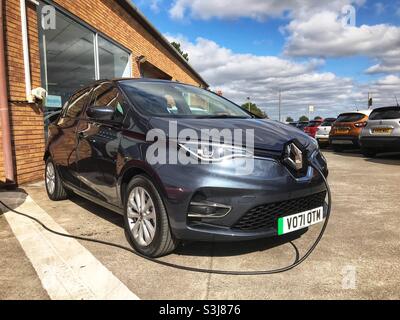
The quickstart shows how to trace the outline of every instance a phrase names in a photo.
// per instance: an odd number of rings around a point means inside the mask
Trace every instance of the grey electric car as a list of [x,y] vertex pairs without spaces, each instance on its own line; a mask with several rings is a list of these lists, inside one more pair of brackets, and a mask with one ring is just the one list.
[[365,156],[372,157],[381,152],[400,152],[400,106],[395,106],[393,107],[386,107],[374,109],[370,116],[366,126],[363,129],[360,135],[360,143],[362,152]]
[[[209,91],[196,87],[168,81],[136,79],[123,79],[97,82],[76,92],[65,105],[58,119],[49,126],[49,137],[44,158],[46,162],[45,177],[48,195],[53,200],[65,199],[72,191],[107,208],[124,215],[126,234],[134,248],[143,254],[153,257],[164,255],[174,250],[180,240],[217,241],[230,241],[271,237],[297,231],[306,231],[309,225],[322,221],[327,190],[320,172],[328,174],[327,164],[315,141],[297,129],[274,121],[257,119],[232,102]],[[227,132],[247,129],[254,132],[253,148],[249,149],[241,145],[232,146],[223,141],[203,141],[199,144],[176,135],[174,132],[202,134],[207,129]],[[155,158],[167,155],[164,160],[171,159],[170,155],[179,152],[192,161],[185,163],[171,161],[157,162],[147,156],[156,145],[162,147],[154,154]],[[253,169],[246,174],[237,174],[238,160],[252,160]],[[164,138],[155,138],[153,133],[165,134]],[[195,163],[200,159],[206,159],[205,163]],[[225,150],[230,156],[225,158]]]

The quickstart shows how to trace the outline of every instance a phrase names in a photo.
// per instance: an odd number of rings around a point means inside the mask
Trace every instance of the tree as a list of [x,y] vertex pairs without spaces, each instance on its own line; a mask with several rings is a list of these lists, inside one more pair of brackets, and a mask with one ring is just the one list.
[[309,120],[310,119],[306,116],[304,115],[300,117],[299,120],[301,122],[308,122]]
[[268,118],[268,117],[265,112],[260,109],[257,105],[251,102],[244,103],[241,107],[247,111],[251,112],[251,113],[256,115],[257,116],[264,118]]
[[322,120],[324,119],[320,116],[317,116],[313,119],[316,120]]
[[181,48],[181,44],[177,42],[173,41],[172,43],[171,41],[171,44],[183,57],[186,61],[189,61],[189,57],[188,53],[184,53],[182,49]]
[[286,122],[294,122],[293,118],[289,116],[286,118]]

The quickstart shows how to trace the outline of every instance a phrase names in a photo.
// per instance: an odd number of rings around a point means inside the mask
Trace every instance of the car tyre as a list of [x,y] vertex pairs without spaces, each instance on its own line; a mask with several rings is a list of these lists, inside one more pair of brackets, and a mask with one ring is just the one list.
[[166,209],[159,193],[154,185],[148,177],[144,175],[140,175],[133,178],[126,188],[124,203],[124,212],[125,232],[128,240],[135,250],[144,255],[153,258],[164,256],[174,251],[177,247],[179,242],[172,234]]
[[332,147],[335,153],[336,152],[342,152],[343,150],[343,148],[339,146],[334,146]]
[[362,154],[366,157],[370,157],[371,158],[375,157],[377,153],[376,150],[368,148],[362,148],[361,150]]
[[62,183],[61,178],[51,157],[46,160],[45,171],[45,180],[46,190],[49,198],[53,201],[59,201],[68,199],[68,194]]

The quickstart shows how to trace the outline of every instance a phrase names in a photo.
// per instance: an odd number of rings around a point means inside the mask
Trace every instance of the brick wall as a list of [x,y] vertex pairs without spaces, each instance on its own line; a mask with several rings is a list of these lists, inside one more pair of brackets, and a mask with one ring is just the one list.
[[[33,181],[43,179],[44,165],[42,160],[45,144],[42,112],[33,105],[21,102],[25,100],[25,86],[19,0],[7,0],[5,5],[6,55],[9,84],[8,82],[10,105],[14,159],[17,176],[17,183],[22,184]],[[163,46],[120,6],[112,0],[56,0],[55,2],[96,29],[118,42],[132,51],[132,60],[133,75],[138,78],[139,74],[138,67],[134,60],[136,56],[145,55],[148,61],[180,82],[198,85],[196,78],[185,65],[171,54]],[[33,88],[41,86],[40,75],[40,56],[38,38],[38,27],[36,7],[27,1],[27,6],[32,86]],[[2,173],[0,165],[0,180]]]
[[1,186],[1,182],[5,182],[4,169],[2,145],[2,131],[1,122],[0,125],[0,184]]
[[[148,32],[121,7],[113,0],[90,0],[86,1],[80,0],[55,0],[54,2],[58,4],[76,16],[110,37],[114,40],[132,51],[133,58],[144,54],[149,62],[173,77],[173,79],[182,82],[196,85],[198,82],[191,76],[189,71],[185,68],[184,64],[174,57]],[[133,62],[133,75],[139,78],[139,71],[136,63]]]
[[[44,141],[43,114],[33,105],[21,102],[26,100],[25,93],[25,84],[23,58],[21,27],[19,0],[7,0],[5,7],[5,16],[6,22],[5,26],[6,38],[6,57],[8,72],[8,84],[10,105],[12,141],[14,164],[17,175],[17,182],[20,184],[41,179],[43,178],[43,165]],[[38,38],[38,31],[36,9],[35,5],[27,3],[28,28],[29,36],[32,86],[37,87],[41,86],[40,75],[40,58]]]

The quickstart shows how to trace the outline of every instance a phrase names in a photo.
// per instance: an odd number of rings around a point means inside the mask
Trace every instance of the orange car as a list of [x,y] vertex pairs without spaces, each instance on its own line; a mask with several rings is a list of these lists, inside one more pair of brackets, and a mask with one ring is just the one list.
[[329,139],[330,143],[335,151],[340,151],[347,147],[359,148],[359,136],[362,130],[367,124],[368,119],[371,112],[371,110],[366,110],[364,111],[359,111],[344,113],[340,114],[336,121],[333,125],[330,134]]

